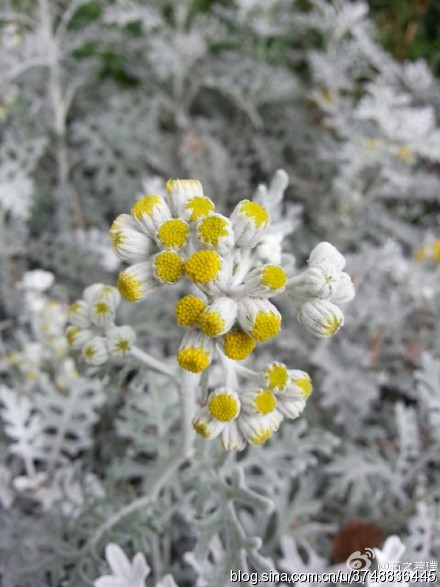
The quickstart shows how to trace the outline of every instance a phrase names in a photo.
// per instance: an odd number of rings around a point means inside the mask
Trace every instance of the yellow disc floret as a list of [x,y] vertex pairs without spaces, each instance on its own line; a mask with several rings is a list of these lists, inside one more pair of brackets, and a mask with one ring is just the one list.
[[235,398],[229,394],[225,393],[220,393],[211,397],[208,403],[208,409],[212,417],[223,422],[227,422],[232,420],[237,417],[240,408],[239,404]]
[[188,278],[192,281],[196,283],[206,284],[213,280],[218,274],[221,268],[222,260],[221,256],[217,253],[213,251],[202,250],[195,253],[186,261],[185,268]]
[[112,311],[109,305],[103,302],[99,302],[94,304],[94,308],[96,312],[97,315],[104,316],[105,316]]
[[120,352],[123,353],[127,353],[130,349],[131,346],[130,341],[124,339],[120,339],[122,340],[117,341],[115,345],[116,349]]
[[112,241],[112,244],[113,248],[117,249],[121,244],[123,244],[126,239],[121,230],[116,230],[114,231],[110,231],[110,237]]
[[66,338],[69,345],[69,346],[73,346],[75,339],[75,338],[80,331],[80,328],[74,327],[69,327],[66,332]]
[[251,333],[252,335],[257,341],[262,342],[266,341],[275,336],[279,332],[281,323],[281,317],[273,312],[266,313],[261,311],[257,314]]
[[323,327],[325,334],[329,336],[334,334],[338,331],[342,324],[343,320],[343,318],[341,318],[333,314],[326,322]]
[[267,384],[271,389],[279,389],[280,391],[284,390],[287,383],[289,377],[287,369],[285,365],[281,363],[272,363],[265,371],[264,373]]
[[171,219],[162,224],[157,231],[157,237],[163,246],[173,248],[181,248],[187,241],[189,233],[189,227],[187,223],[180,219]]
[[266,442],[272,435],[273,431],[269,428],[266,429],[262,428],[259,432],[254,435],[250,440],[253,445],[260,445]]
[[195,418],[193,421],[193,427],[197,434],[198,434],[205,438],[209,438],[210,436],[208,423],[200,420],[201,419]]
[[130,302],[134,302],[138,301],[141,297],[141,289],[142,285],[139,281],[135,279],[133,275],[124,271],[120,273],[117,282],[117,287],[122,296]]
[[175,313],[178,324],[184,326],[192,326],[196,324],[200,315],[204,310],[206,306],[204,301],[196,296],[192,295],[187,295],[180,299],[176,306]]
[[310,377],[306,374],[305,373],[305,377],[300,379],[296,379],[294,380],[294,384],[300,388],[302,397],[305,400],[309,397],[313,389],[312,384]]
[[84,355],[86,359],[90,361],[93,360],[93,359],[96,354],[96,350],[91,346],[89,346],[84,349]]
[[74,303],[68,308],[68,315],[76,315],[82,307],[79,301],[78,301]]
[[275,409],[277,404],[275,396],[271,392],[267,390],[262,390],[254,397],[254,404],[257,411],[261,414],[266,414],[271,413]]
[[214,247],[218,247],[220,239],[228,236],[228,224],[226,219],[218,216],[210,216],[202,220],[197,229],[197,236],[202,243],[208,244]]
[[161,202],[161,197],[154,195],[150,195],[142,198],[135,203],[133,207],[131,212],[133,216],[139,220],[141,220],[143,215],[151,216],[155,207]]
[[254,349],[256,345],[255,341],[249,335],[242,331],[238,330],[234,330],[227,333],[224,337],[224,346],[223,350],[227,357],[234,360],[245,360]]
[[189,347],[181,349],[178,353],[177,359],[180,366],[186,370],[195,373],[199,373],[206,369],[209,366],[211,358],[209,352],[202,347]]
[[171,284],[177,282],[184,274],[185,264],[179,255],[173,251],[164,251],[157,255],[154,262],[154,270],[156,275],[162,282]]
[[281,267],[273,265],[265,266],[262,272],[262,284],[270,289],[275,291],[281,289],[285,287],[287,281],[287,277],[285,271]]
[[204,311],[201,315],[199,319],[199,324],[204,333],[210,337],[214,337],[220,335],[224,330],[225,324],[224,320],[218,312]]
[[214,203],[208,198],[203,196],[197,196],[192,198],[186,203],[185,208],[192,212],[188,221],[192,222],[204,217],[214,211],[215,207]]
[[263,225],[264,226],[268,224],[270,220],[270,216],[263,206],[255,202],[252,202],[248,200],[244,200],[241,204],[240,209],[246,216],[253,219],[257,228]]

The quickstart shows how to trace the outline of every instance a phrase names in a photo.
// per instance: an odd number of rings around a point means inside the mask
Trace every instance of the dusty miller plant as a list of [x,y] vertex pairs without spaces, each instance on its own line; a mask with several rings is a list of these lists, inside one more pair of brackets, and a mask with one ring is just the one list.
[[438,306],[440,280],[438,83],[424,63],[398,63],[381,48],[365,2],[310,2],[242,0],[226,3],[136,1],[96,2],[41,0],[32,3],[8,2],[0,9],[0,419],[0,578],[7,587],[229,585],[231,570],[295,572],[337,569],[331,542],[354,517],[379,526],[389,538],[377,553],[378,561],[399,555],[410,561],[430,561],[439,558],[438,420],[440,395]]

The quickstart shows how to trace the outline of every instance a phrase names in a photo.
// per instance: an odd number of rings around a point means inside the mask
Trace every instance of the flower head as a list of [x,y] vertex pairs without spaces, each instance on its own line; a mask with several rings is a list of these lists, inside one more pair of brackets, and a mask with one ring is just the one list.
[[[280,264],[291,266],[281,247],[284,234],[265,232],[271,221],[268,211],[258,202],[243,200],[238,203],[229,218],[217,212],[211,199],[205,196],[200,181],[179,179],[167,182],[168,199],[150,194],[134,204],[131,215],[120,214],[109,231],[115,252],[130,265],[118,276],[118,293],[131,302],[142,301],[162,287],[186,282],[191,292],[184,293],[175,306],[176,322],[186,328],[176,359],[182,369],[198,374],[208,369],[214,360],[218,360],[225,373],[226,387],[219,387],[209,395],[207,402],[194,419],[193,426],[198,434],[207,439],[219,437],[226,450],[242,450],[248,443],[259,445],[267,441],[285,418],[297,418],[301,413],[312,390],[311,378],[304,371],[290,370],[282,363],[273,360],[260,374],[234,362],[246,360],[258,344],[269,340],[280,332],[282,318],[280,310],[268,299],[284,293],[300,305],[298,320],[318,337],[330,337],[343,325],[344,317],[338,305],[352,301],[355,292],[350,276],[344,272],[345,259],[334,246],[326,242],[319,243],[310,253],[307,270],[291,278]],[[93,286],[92,291],[71,310],[71,323],[67,335],[71,345],[82,350],[86,360],[98,365],[105,355],[122,357],[129,353],[134,339],[134,332],[128,327],[116,327],[113,321],[118,300],[112,300],[112,293]],[[250,386],[241,388],[239,378],[250,379]]]
[[180,366],[184,369],[195,373],[199,373],[205,370],[211,363],[214,351],[214,342],[201,331],[194,329],[184,335],[177,357],[177,360]]
[[281,326],[281,315],[275,306],[267,300],[262,300],[250,298],[245,298],[239,302],[238,318],[239,322],[244,331],[253,337],[257,342],[264,342],[277,335]]
[[264,207],[257,203],[247,200],[242,200],[236,207],[231,215],[231,220],[235,236],[236,246],[254,248],[270,223],[270,216]]

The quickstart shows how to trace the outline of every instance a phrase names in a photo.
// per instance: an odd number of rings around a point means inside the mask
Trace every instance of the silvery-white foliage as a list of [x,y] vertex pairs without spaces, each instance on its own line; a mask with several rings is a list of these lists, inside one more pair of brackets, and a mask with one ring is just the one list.
[[[382,48],[366,2],[312,0],[307,11],[291,0],[180,1],[118,0],[111,2],[44,0],[29,3],[6,1],[0,12],[0,583],[10,587],[83,587],[87,585],[129,587],[226,587],[230,571],[326,572],[347,569],[344,562],[332,566],[332,539],[355,517],[378,525],[389,539],[375,552],[378,560],[434,561],[439,559],[440,323],[439,157],[440,149],[440,93],[438,81],[423,60],[398,62]],[[198,179],[223,215],[243,199],[252,199],[267,208],[273,222],[254,251],[259,262],[281,265],[291,278],[304,270],[309,253],[320,241],[331,241],[344,255],[357,293],[354,303],[343,307],[345,326],[333,339],[317,342],[296,320],[299,309],[287,295],[275,302],[284,319],[279,336],[253,353],[242,368],[261,372],[274,360],[310,373],[314,390],[300,419],[284,424],[273,440],[235,455],[206,440],[182,437],[181,417],[185,410],[174,373],[181,330],[173,316],[177,300],[187,292],[181,284],[139,304],[120,304],[120,321],[135,328],[138,346],[151,360],[147,366],[138,354],[90,368],[64,342],[67,303],[80,298],[85,287],[98,282],[114,286],[121,263],[112,250],[108,233],[112,220],[147,193],[167,197],[166,181],[180,177]],[[201,380],[198,407],[205,403],[214,388],[224,385],[224,365],[216,364]]]
[[439,442],[440,436],[439,432],[440,412],[440,361],[425,353],[421,359],[421,369],[416,374],[418,396],[420,399],[420,410],[429,427],[429,431],[433,439]]

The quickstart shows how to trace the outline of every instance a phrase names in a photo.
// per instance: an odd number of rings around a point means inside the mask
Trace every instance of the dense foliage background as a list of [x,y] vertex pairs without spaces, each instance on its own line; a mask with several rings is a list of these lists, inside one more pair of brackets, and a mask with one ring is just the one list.
[[[440,551],[440,355],[440,248],[439,7],[436,1],[363,2],[312,0],[209,0],[21,1],[5,0],[0,13],[0,583],[5,587],[85,586],[109,572],[103,548],[115,542],[130,557],[141,551],[151,565],[150,585],[171,573],[177,585],[228,586],[230,569],[320,571],[342,564],[353,551],[381,546],[386,537],[397,533],[406,547],[405,561],[436,561]],[[179,443],[179,405],[175,384],[132,359],[111,362],[100,368],[90,368],[67,346],[64,336],[67,306],[92,282],[114,283],[122,264],[112,251],[108,230],[115,216],[128,210],[142,193],[163,193],[168,178],[198,178],[224,215],[276,176],[271,188],[257,191],[270,209],[272,196],[278,194],[269,249],[292,275],[301,269],[313,246],[326,239],[345,254],[357,291],[342,331],[328,341],[316,341],[296,321],[296,310],[287,299],[279,303],[287,324],[280,336],[255,355],[256,368],[274,359],[311,373],[315,388],[305,413],[267,444],[236,455],[226,453],[215,443],[197,441],[195,455],[145,507],[106,526],[124,507],[152,491],[154,480]],[[178,294],[171,289],[140,304],[122,304],[119,323],[135,326],[138,346],[173,366],[181,334],[172,314]],[[286,191],[276,181],[280,167],[290,176]],[[52,273],[52,277],[27,273],[37,268]]]

